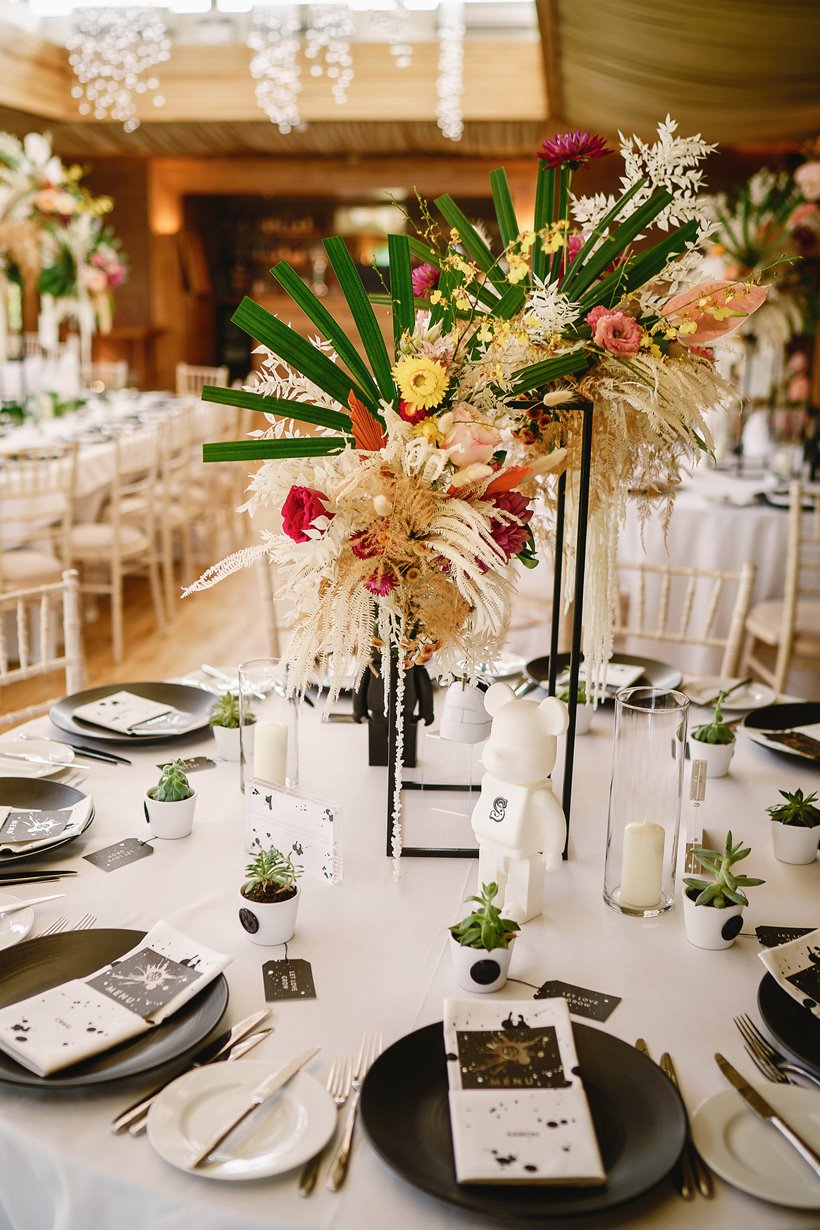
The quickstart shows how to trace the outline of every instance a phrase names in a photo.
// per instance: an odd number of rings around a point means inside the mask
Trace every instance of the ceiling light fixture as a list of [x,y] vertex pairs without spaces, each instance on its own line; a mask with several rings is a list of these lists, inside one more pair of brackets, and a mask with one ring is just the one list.
[[461,140],[463,133],[463,118],[462,101],[464,81],[464,45],[465,29],[463,5],[459,0],[444,0],[439,9],[438,27],[439,47],[437,89],[437,123],[444,137],[453,141]]
[[77,81],[70,93],[79,101],[79,113],[100,120],[111,119],[122,122],[126,133],[135,131],[140,122],[136,115],[136,100],[139,95],[152,94],[155,107],[164,106],[165,99],[158,93],[160,82],[153,69],[170,58],[171,42],[161,9],[146,7],[124,8],[77,8],[72,15],[72,32],[67,42],[70,64]]
[[250,63],[250,73],[255,82],[255,94],[259,106],[284,135],[302,127],[298,104],[298,95],[301,90],[301,70],[299,60],[299,42],[300,24],[292,11],[267,6],[254,8],[253,21],[247,44],[253,53]]

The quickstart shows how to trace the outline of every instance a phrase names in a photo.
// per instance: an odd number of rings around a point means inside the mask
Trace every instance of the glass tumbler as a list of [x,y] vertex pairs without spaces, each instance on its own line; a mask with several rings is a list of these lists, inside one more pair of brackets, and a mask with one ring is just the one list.
[[603,894],[609,907],[635,917],[654,917],[673,906],[687,729],[688,698],[678,691],[635,687],[620,691],[616,697],[616,713]]
[[240,664],[238,673],[240,717],[240,782],[243,793],[247,783],[254,778],[272,784],[294,789],[298,788],[298,704],[295,698],[287,696],[287,671],[282,659],[255,659]]

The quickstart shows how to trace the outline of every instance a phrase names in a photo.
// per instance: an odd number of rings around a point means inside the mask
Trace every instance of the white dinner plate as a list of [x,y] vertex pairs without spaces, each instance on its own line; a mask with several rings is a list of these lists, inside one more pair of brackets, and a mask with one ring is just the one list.
[[[746,711],[756,709],[772,703],[776,697],[772,687],[753,680],[749,685],[737,691],[727,698],[722,706],[724,711]],[[727,690],[739,682],[741,677],[702,676],[692,679],[686,679],[680,688],[694,704],[701,705],[716,696],[719,690]]]
[[[43,739],[21,739],[8,738],[0,740],[0,777],[22,777],[41,778],[60,773],[74,762],[74,752],[72,748],[60,742]],[[25,760],[17,759],[18,755],[34,756],[51,762],[50,766]],[[4,751],[14,753],[14,758],[2,755]]]
[[250,1116],[214,1153],[214,1159],[192,1171],[191,1158],[223,1125],[247,1106],[253,1089],[281,1065],[245,1060],[201,1067],[184,1074],[159,1095],[148,1117],[148,1138],[163,1159],[178,1168],[213,1180],[249,1180],[281,1174],[303,1164],[328,1143],[336,1124],[336,1106],[322,1085],[308,1073],[300,1072],[279,1092]]
[[[26,937],[30,931],[34,920],[34,913],[33,908],[18,910],[11,914],[5,915],[0,915],[0,949],[8,948],[16,944]],[[5,893],[0,893],[0,906],[12,905],[21,898]]]
[[[693,1116],[691,1126],[694,1143],[705,1160],[719,1176],[746,1193],[788,1207],[820,1210],[820,1182],[797,1153],[776,1130],[754,1114],[734,1089],[725,1089],[702,1103]],[[820,1098],[816,1092],[794,1086],[768,1084],[760,1091],[772,1106],[816,1151],[820,1151]]]

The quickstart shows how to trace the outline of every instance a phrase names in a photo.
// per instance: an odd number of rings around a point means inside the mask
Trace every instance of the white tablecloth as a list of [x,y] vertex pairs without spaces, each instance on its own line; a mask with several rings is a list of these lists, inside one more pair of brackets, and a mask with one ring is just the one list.
[[[305,881],[296,934],[288,954],[312,961],[317,1000],[282,1003],[274,1008],[275,1032],[252,1053],[255,1059],[283,1060],[313,1044],[324,1048],[312,1069],[323,1077],[334,1054],[356,1052],[363,1030],[382,1029],[386,1044],[441,1017],[443,997],[457,993],[451,970],[446,927],[460,915],[461,902],[476,886],[476,862],[451,859],[405,859],[398,885],[385,854],[385,770],[366,767],[367,730],[353,725],[319,725],[317,711],[303,711],[301,734],[302,789],[343,804],[344,883],[335,886]],[[146,1138],[113,1137],[108,1128],[111,1116],[156,1082],[149,1077],[112,1088],[97,1086],[58,1095],[0,1085],[0,1227],[4,1230],[145,1230],[150,1227],[208,1230],[362,1230],[390,1225],[393,1230],[469,1230],[476,1220],[413,1189],[392,1173],[359,1136],[347,1184],[337,1196],[320,1185],[308,1201],[297,1196],[295,1174],[253,1183],[213,1183],[175,1171],[154,1153]],[[601,894],[611,753],[611,714],[600,712],[591,734],[578,740],[569,862],[548,878],[545,916],[527,925],[516,945],[511,975],[536,985],[552,977],[623,997],[604,1028],[630,1043],[643,1035],[655,1056],[671,1050],[690,1109],[726,1086],[711,1057],[718,1049],[745,1072],[752,1071],[731,1017],[743,1011],[755,1014],[756,990],[764,972],[756,938],[745,933],[729,951],[705,952],[688,945],[680,907],[651,922],[622,917],[606,907]],[[237,766],[225,763],[196,776],[199,796],[194,834],[186,840],[157,842],[155,855],[106,875],[80,856],[145,830],[140,799],[170,749],[161,745],[132,752],[134,766],[88,772],[86,789],[93,789],[98,815],[85,837],[54,854],[53,865],[78,867],[81,875],[60,885],[66,899],[37,908],[36,931],[62,913],[73,923],[90,910],[101,927],[147,928],[160,917],[232,956],[227,1024],[262,1006],[262,963],[282,950],[263,950],[248,942],[237,921],[236,895],[245,863],[243,801],[237,785]],[[773,860],[766,809],[781,787],[818,788],[818,770],[764,750],[741,736],[730,777],[710,783],[703,813],[706,831],[717,838],[729,826],[754,847],[748,870],[768,881],[754,892],[744,933],[760,923],[813,927],[819,923],[818,866],[790,867]],[[718,1180],[715,1201],[685,1204],[666,1183],[657,1192],[592,1224],[645,1230],[692,1230],[743,1225],[745,1230],[808,1230],[818,1218],[751,1199]],[[173,745],[185,754],[213,751],[208,735]],[[527,999],[528,988],[509,983],[504,995]],[[48,733],[47,718],[28,728]],[[40,895],[35,885],[19,895]]]

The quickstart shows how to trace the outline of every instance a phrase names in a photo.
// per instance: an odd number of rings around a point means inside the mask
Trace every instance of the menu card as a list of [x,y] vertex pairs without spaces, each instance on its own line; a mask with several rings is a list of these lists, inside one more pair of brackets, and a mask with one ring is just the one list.
[[535,1004],[524,1001],[484,1001],[447,999],[444,1008],[444,1040],[448,1063],[449,1099],[457,1181],[461,1183],[598,1185],[605,1182],[605,1173],[578,1066],[568,1006],[564,999],[543,1000]]
[[759,957],[779,985],[790,997],[820,1020],[820,928],[787,943],[758,952]]
[[202,946],[164,922],[158,922],[133,950],[83,979],[75,979],[0,1010],[0,1049],[25,1067],[44,1077],[136,1037],[164,1021],[214,980],[229,962],[231,957]]
[[80,834],[90,823],[93,813],[93,801],[90,796],[85,796],[76,804],[69,808],[50,810],[11,807],[0,804],[0,855],[15,855],[47,848],[59,840],[67,840]]
[[157,702],[123,690],[74,708],[72,716],[76,719],[121,734],[136,736],[149,736],[169,730],[186,730],[190,725],[190,716],[182,713],[169,704]]
[[315,798],[254,778],[246,792],[248,826],[246,848],[252,854],[275,847],[301,865],[306,876],[329,883],[339,883],[342,879],[341,808],[324,800]]

